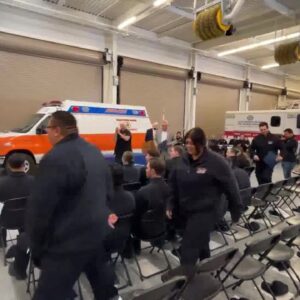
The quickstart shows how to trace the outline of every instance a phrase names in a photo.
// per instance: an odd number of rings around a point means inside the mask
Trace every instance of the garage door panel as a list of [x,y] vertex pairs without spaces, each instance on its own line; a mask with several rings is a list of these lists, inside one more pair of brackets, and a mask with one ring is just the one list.
[[7,130],[20,125],[33,113],[39,108],[42,103],[51,100],[61,100],[68,99],[94,101],[100,101],[102,97],[102,71],[101,67],[52,59],[12,53],[3,51],[0,51],[0,80],[1,84],[0,93],[1,104],[0,117],[0,130]]
[[184,120],[184,109],[185,87],[185,81],[149,75],[125,71],[121,71],[121,79],[120,94],[121,104],[138,105],[142,105],[146,107],[149,115],[152,122],[157,121],[161,122],[163,115],[169,122],[171,132],[174,133],[178,130],[183,130]]
[[200,83],[198,86],[198,90],[196,108],[196,126],[203,128],[206,133],[208,138],[217,137],[223,134],[224,130],[225,118],[225,112],[227,111],[238,110],[239,94],[239,89],[232,88]]

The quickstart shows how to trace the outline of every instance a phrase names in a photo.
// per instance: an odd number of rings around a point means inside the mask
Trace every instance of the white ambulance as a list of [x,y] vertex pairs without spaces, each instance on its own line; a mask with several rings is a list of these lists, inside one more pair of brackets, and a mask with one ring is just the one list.
[[298,141],[300,140],[300,109],[288,109],[286,110],[275,110],[243,111],[227,111],[225,115],[225,129],[224,134],[225,138],[229,140],[235,137],[243,135],[251,140],[254,137],[259,133],[259,122],[267,122],[271,133],[281,135],[286,128],[291,128],[293,131]]
[[136,163],[144,163],[144,158],[142,151],[146,130],[150,128],[151,124],[145,107],[141,106],[118,105],[78,101],[67,100],[63,101],[52,101],[48,103],[44,103],[42,108],[30,118],[30,120],[21,128],[17,128],[5,133],[0,133],[0,165],[4,166],[7,158],[14,152],[20,152],[26,154],[26,171],[33,172],[35,168],[45,153],[52,149],[45,130],[52,113],[58,110],[63,110],[73,113],[77,120],[80,134],[85,139],[99,148],[107,159],[113,159],[115,142],[114,138],[115,134],[115,129],[122,122],[126,122],[132,134],[132,146]]

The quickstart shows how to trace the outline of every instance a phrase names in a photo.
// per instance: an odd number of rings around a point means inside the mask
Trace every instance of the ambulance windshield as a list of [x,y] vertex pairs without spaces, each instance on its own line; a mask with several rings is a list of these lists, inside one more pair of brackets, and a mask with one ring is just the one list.
[[26,133],[27,132],[42,119],[45,115],[43,114],[33,114],[30,119],[27,121],[23,127],[12,129],[12,132],[22,133]]

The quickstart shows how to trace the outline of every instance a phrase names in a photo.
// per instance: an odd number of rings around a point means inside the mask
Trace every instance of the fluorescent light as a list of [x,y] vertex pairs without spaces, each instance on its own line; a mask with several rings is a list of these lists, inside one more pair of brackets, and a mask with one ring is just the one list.
[[279,64],[277,63],[271,63],[273,64],[264,65],[260,68],[263,69],[265,69],[263,70],[277,67],[279,67]]
[[131,17],[127,19],[118,25],[118,29],[123,29],[128,26],[136,22],[137,18],[138,17],[135,16]]
[[291,39],[296,38],[300,36],[300,32],[296,32],[298,33],[295,33],[279,37],[263,41],[248,45],[233,49],[218,53],[218,56],[224,56],[241,52],[249,50],[263,46],[265,46],[279,42]]
[[156,7],[157,7],[167,2],[169,0],[156,0],[155,2],[154,0],[153,6]]

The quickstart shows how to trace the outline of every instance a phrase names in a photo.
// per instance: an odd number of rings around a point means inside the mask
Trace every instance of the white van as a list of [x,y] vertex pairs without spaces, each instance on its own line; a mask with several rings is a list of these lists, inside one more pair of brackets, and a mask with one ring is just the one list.
[[26,154],[26,171],[32,172],[43,156],[46,153],[51,149],[45,130],[52,113],[58,110],[63,110],[73,113],[77,120],[80,134],[85,139],[99,148],[107,159],[113,159],[115,142],[114,138],[115,132],[115,128],[122,122],[126,122],[132,134],[132,146],[135,157],[136,163],[144,163],[144,158],[142,151],[146,130],[150,128],[151,124],[145,107],[137,106],[107,104],[92,102],[66,100],[64,101],[53,101],[43,104],[43,107],[35,114],[31,118],[22,128],[17,128],[5,133],[0,133],[0,165],[4,166],[7,158],[14,152],[20,152]]
[[289,109],[287,110],[273,110],[245,111],[227,111],[225,117],[225,129],[224,134],[225,138],[229,140],[235,137],[242,135],[249,138],[250,140],[254,137],[259,134],[259,122],[268,122],[271,133],[281,135],[286,128],[291,128],[293,131],[298,141],[300,140],[300,109]]

